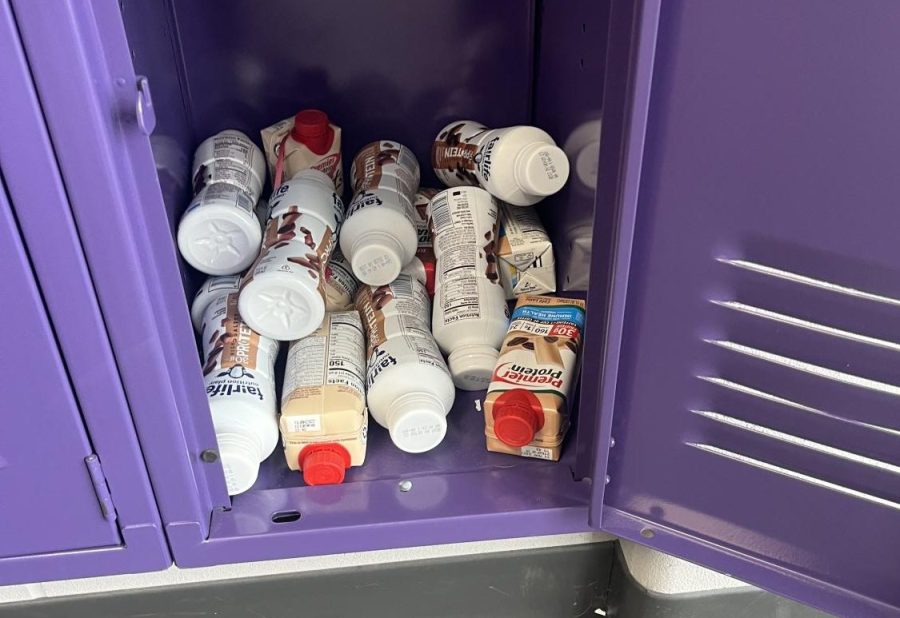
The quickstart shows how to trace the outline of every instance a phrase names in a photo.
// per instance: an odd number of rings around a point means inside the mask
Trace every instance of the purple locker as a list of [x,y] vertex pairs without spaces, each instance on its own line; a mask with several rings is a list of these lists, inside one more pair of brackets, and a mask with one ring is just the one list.
[[607,480],[591,498],[594,525],[846,616],[897,615],[900,602],[900,504],[900,371],[900,259],[896,239],[900,127],[894,114],[900,103],[900,5],[888,2],[655,2],[645,2],[636,16],[631,102],[622,106],[628,126],[618,198],[622,211],[612,260],[609,327],[602,383],[600,442],[613,445],[593,475]]
[[[70,2],[13,1],[111,343],[176,563],[183,566],[583,530],[589,523],[830,610],[852,615],[888,615],[899,606],[896,557],[876,551],[897,541],[895,382],[890,363],[899,348],[892,324],[900,294],[891,233],[897,164],[898,51],[895,36],[900,9],[889,3],[669,2],[373,2],[154,0]],[[228,499],[219,465],[200,456],[215,445],[185,301],[201,280],[178,260],[171,234],[188,199],[187,164],[198,141],[221,128],[239,128],[250,134],[303,106],[322,106],[343,126],[345,156],[369,140],[388,136],[410,145],[424,164],[432,132],[452,118],[473,117],[495,126],[531,121],[546,128],[564,145],[578,144],[604,121],[595,192],[589,154],[565,191],[540,206],[558,251],[561,281],[577,286],[591,266],[583,381],[574,431],[559,465],[485,453],[473,396],[459,396],[444,445],[418,457],[397,452],[377,427],[370,436],[368,462],[341,486],[309,488],[274,453],[251,492]]]
[[3,428],[0,441],[0,584],[161,569],[171,563],[145,468],[112,355],[71,220],[66,199],[8,2],[0,2],[0,79],[6,90],[0,104],[0,166],[3,187],[0,196],[0,266],[3,270],[2,304],[7,322],[0,371],[4,377]]

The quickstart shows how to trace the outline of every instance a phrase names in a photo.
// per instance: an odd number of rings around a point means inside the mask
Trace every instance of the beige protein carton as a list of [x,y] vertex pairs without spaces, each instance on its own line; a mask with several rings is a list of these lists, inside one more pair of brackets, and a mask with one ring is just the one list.
[[513,207],[501,202],[500,213],[500,228],[497,249],[497,256],[501,282],[509,300],[523,294],[544,294],[556,292],[555,262],[552,243],[535,210],[530,208]]
[[300,171],[307,169],[316,169],[325,173],[334,181],[335,191],[339,196],[343,196],[343,174],[341,148],[341,129],[330,122],[326,113],[316,109],[307,109],[262,130],[261,137],[271,179],[275,190],[283,181],[291,179]]
[[557,442],[543,443],[536,441],[520,447],[516,447],[506,444],[492,435],[487,435],[487,451],[496,452],[525,457],[555,461],[559,461],[561,455],[562,445],[562,438]]
[[287,462],[291,470],[301,469],[307,485],[337,484],[343,481],[347,467],[363,465],[365,459],[368,427],[368,416],[365,403],[365,344],[362,321],[357,311],[327,313],[322,325],[312,334],[291,344],[287,358],[281,402],[280,428]]
[[585,304],[583,300],[530,295],[519,296],[488,390],[484,408],[487,450],[558,460],[562,442],[569,425],[568,401],[577,372],[585,315]]

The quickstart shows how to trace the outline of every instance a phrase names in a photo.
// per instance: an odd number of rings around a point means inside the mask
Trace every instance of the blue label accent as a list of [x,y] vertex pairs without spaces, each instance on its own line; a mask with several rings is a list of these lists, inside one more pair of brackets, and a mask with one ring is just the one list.
[[527,306],[517,307],[513,312],[511,320],[521,318],[528,319],[540,322],[552,323],[557,322],[565,322],[573,324],[583,330],[585,315],[584,309],[576,306],[539,307],[525,305]]

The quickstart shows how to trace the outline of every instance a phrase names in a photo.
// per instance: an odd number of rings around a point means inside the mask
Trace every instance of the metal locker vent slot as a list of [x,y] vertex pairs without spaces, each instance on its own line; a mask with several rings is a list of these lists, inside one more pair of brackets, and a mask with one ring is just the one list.
[[900,307],[900,299],[873,293],[796,273],[761,264],[753,261],[725,258],[717,258],[718,262],[749,271],[799,284],[813,287],[861,299],[888,304]]
[[687,443],[687,445],[705,452],[766,471],[851,497],[859,499],[895,510],[900,512],[900,505],[896,502],[838,484],[807,474],[734,452],[708,444],[698,443]]
[[[853,487],[862,475],[844,473],[842,483],[830,478],[832,471],[819,466],[823,460],[809,459],[803,452],[819,455],[867,473],[900,476],[900,465],[861,452],[867,447],[858,443],[852,449],[833,445],[825,428],[846,425],[879,433],[891,440],[900,436],[900,429],[851,417],[855,410],[826,410],[820,405],[811,405],[798,395],[804,387],[790,388],[799,379],[808,387],[820,382],[845,398],[864,407],[866,391],[897,401],[897,416],[885,419],[885,424],[900,420],[900,385],[858,374],[852,369],[872,350],[900,353],[900,342],[831,325],[814,317],[820,307],[791,305],[807,314],[803,317],[765,307],[766,303],[731,298],[708,301],[726,311],[724,318],[729,326],[728,335],[702,338],[705,343],[725,354],[725,364],[731,371],[705,372],[695,377],[716,390],[712,397],[730,402],[736,395],[749,406],[738,415],[733,403],[691,406],[689,410],[717,437],[711,439],[692,437],[683,439],[687,446],[715,456],[900,512],[900,502],[878,495],[886,485],[869,483],[865,491]],[[899,299],[746,260],[718,258],[719,263],[739,269],[736,276],[764,277],[762,282],[780,280],[782,293],[786,282],[865,302],[874,302],[900,308]],[[795,419],[792,432],[777,428],[784,418],[771,413],[780,409],[787,414],[807,414],[819,438],[805,437]],[[846,354],[838,368],[825,366],[819,359],[822,346],[842,346],[831,348]],[[747,371],[757,381],[740,374],[747,361],[770,368],[759,372]],[[781,445],[769,452],[768,440]],[[789,353],[784,353],[784,340],[790,340]],[[713,431],[717,427],[730,432]],[[835,365],[833,353],[829,364]]]

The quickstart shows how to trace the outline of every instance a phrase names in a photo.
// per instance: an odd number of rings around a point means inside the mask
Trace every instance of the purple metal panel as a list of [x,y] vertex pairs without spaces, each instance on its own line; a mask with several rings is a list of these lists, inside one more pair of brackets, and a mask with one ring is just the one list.
[[[441,0],[358,2],[347,0],[324,3],[313,0],[276,0],[267,2],[264,11],[255,0],[170,0],[168,4],[175,17],[185,81],[184,90],[195,135],[188,151],[206,137],[225,128],[239,128],[258,141],[259,130],[306,107],[322,107],[342,129],[346,165],[362,144],[389,137],[411,147],[422,164],[423,182],[436,182],[429,165],[431,139],[446,122],[472,116],[491,127],[524,122],[529,118],[532,63],[533,3],[519,0],[445,2]],[[125,2],[126,15],[134,2]]]
[[195,351],[188,354],[194,339],[148,139],[138,128],[135,113],[138,92],[117,2],[12,2],[57,156],[79,234],[143,450],[159,508],[166,522],[195,521],[202,538],[206,536],[210,511],[229,505],[220,464],[201,463],[199,452],[216,445]]
[[[117,4],[111,1],[90,3],[16,2],[26,47],[32,52],[37,83],[83,245],[167,529],[167,534],[178,564],[206,564],[348,550],[583,530],[586,525],[588,485],[572,479],[570,459],[560,464],[503,457],[483,451],[483,429],[470,397],[461,397],[451,419],[457,419],[444,449],[416,459],[388,447],[387,438],[374,429],[368,467],[350,474],[345,508],[318,504],[322,488],[295,487],[299,479],[272,462],[264,467],[258,487],[231,502],[225,497],[220,466],[200,463],[198,452],[215,445],[171,236],[170,221],[185,204],[163,205],[148,142],[134,121],[134,80],[128,43],[140,42],[140,36],[126,41]],[[411,58],[422,49],[429,51],[419,71],[382,76],[408,104],[406,117],[396,112],[400,99],[391,99],[390,129],[410,131],[417,125],[412,147],[425,154],[434,131],[450,116],[476,116],[496,125],[528,118],[532,38],[530,2],[483,8],[456,4],[434,9],[447,20],[439,30],[415,39],[405,37],[392,52]],[[181,84],[160,89],[173,101],[155,101],[160,131],[189,154],[195,144],[178,142],[185,129],[174,107],[191,100],[193,122],[199,122],[194,98],[218,96],[223,90],[197,93],[195,84]],[[151,26],[165,24],[151,56],[178,61],[185,39],[179,5],[177,24],[170,15],[147,20]],[[424,74],[455,51],[467,56],[473,36],[477,54],[461,63],[455,56],[456,81]],[[304,11],[302,19],[335,27],[342,22],[316,4],[287,5]],[[302,506],[302,520],[292,525],[272,523],[271,504]],[[357,62],[369,65],[368,55],[341,56],[341,62],[319,60],[336,74]],[[400,492],[396,480],[401,471],[417,468],[435,473],[415,475],[413,492]],[[170,65],[157,66],[158,79],[182,79],[192,71]],[[229,124],[233,117],[218,107],[203,114],[203,122]],[[410,15],[433,25],[429,15],[406,11],[403,26],[417,33]],[[386,3],[383,21],[399,20],[401,4]],[[288,114],[272,101],[262,123]],[[140,23],[132,11],[138,5],[126,3],[125,18]],[[248,49],[275,53],[260,39]],[[440,109],[427,109],[420,101],[444,100]],[[191,38],[213,37],[213,31],[191,30]],[[358,121],[363,128],[378,126],[379,118]],[[170,11],[168,2],[140,5]],[[284,95],[283,105],[297,106],[297,97]],[[361,143],[370,137],[359,128],[354,139]],[[235,1],[227,7],[248,9],[251,5]],[[55,45],[41,49],[41,42],[52,36]],[[209,46],[217,43],[199,40],[186,43]],[[148,52],[137,50],[134,58],[148,58]],[[347,4],[348,11],[369,10]],[[365,499],[365,510],[353,505]]]
[[3,532],[0,542],[0,558],[37,554],[116,544],[120,542],[116,524],[103,518],[84,459],[91,450],[50,326],[10,209],[4,186],[0,199],[0,265],[2,269],[4,318],[14,327],[6,329],[4,340],[7,352],[0,356],[0,374],[4,375],[4,418],[0,441],[0,526]]
[[[596,257],[591,252],[594,237],[595,203],[599,225],[611,226],[610,207],[597,202],[596,179],[597,161],[608,36],[610,4],[608,0],[581,0],[566,4],[565,11],[556,3],[539,3],[540,12],[535,74],[534,108],[532,122],[550,133],[573,162],[570,179],[562,191],[538,204],[539,213],[554,243],[554,253],[557,264],[557,286],[560,291],[586,290],[592,259],[601,274],[608,268],[607,252],[609,232],[601,228]],[[575,434],[576,456],[575,478],[591,477],[596,450],[595,441],[596,404],[579,408]],[[593,329],[601,335],[603,322],[594,318],[593,308],[606,305],[604,286],[601,293],[594,296],[585,336],[594,342]],[[589,361],[583,375],[599,376],[599,368]]]
[[894,3],[738,2],[697,3],[645,1],[632,65],[636,102],[652,88],[646,124],[642,105],[632,105],[628,139],[639,148],[640,162],[626,157],[613,291],[607,362],[604,373],[600,440],[616,439],[607,461],[598,462],[597,475],[610,481],[593,497],[593,516],[601,527],[841,615],[896,615],[900,608],[900,556],[884,549],[900,543],[898,378],[900,275],[895,230],[900,220],[895,204],[900,188],[900,125],[895,120],[900,101],[900,7]]
[[[484,450],[483,415],[474,408],[475,393],[461,393],[448,418],[448,435],[439,448],[419,456],[398,451],[383,428],[370,424],[366,465],[350,469],[343,486],[303,487],[300,474],[287,469],[280,448],[265,462],[253,491],[233,497],[231,511],[214,511],[209,539],[192,548],[173,542],[180,566],[196,566],[253,559],[276,558],[558,533],[587,531],[588,482],[574,482],[571,471],[574,449],[567,449],[560,464],[504,456]],[[299,511],[301,519],[287,523],[274,523],[271,516],[282,511]],[[400,488],[400,481],[412,481],[408,492]]]
[[[0,4],[0,24],[6,34],[0,38],[0,81],[9,88],[0,105],[0,161],[14,211],[18,206],[17,220],[26,248],[31,247],[30,256],[65,364],[79,369],[68,375],[90,436],[90,443],[103,465],[104,479],[114,500],[116,523],[120,532],[112,546],[100,552],[92,549],[88,558],[73,551],[0,560],[0,579],[5,583],[159,569],[170,563],[154,500],[123,393],[117,386],[119,380],[86,271],[52,151],[8,3]],[[55,516],[54,534],[63,534],[72,525],[77,531],[83,523],[76,518]],[[42,182],[34,182],[33,170],[41,170]],[[92,491],[88,493],[95,503],[90,515],[95,516],[98,506]],[[73,542],[69,549],[76,550],[83,546]],[[16,437],[33,448],[26,437]],[[36,533],[42,533],[36,521]]]

